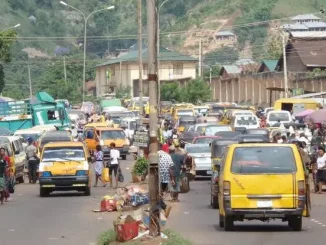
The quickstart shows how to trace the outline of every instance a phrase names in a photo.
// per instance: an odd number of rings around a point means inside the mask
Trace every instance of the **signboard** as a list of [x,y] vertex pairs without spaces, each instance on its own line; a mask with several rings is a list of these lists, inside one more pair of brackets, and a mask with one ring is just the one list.
[[144,131],[136,130],[134,134],[133,140],[133,144],[134,146],[143,147],[148,147],[149,145],[149,136],[148,131]]
[[292,91],[292,95],[294,96],[303,95],[304,93],[304,89],[302,88],[294,88]]

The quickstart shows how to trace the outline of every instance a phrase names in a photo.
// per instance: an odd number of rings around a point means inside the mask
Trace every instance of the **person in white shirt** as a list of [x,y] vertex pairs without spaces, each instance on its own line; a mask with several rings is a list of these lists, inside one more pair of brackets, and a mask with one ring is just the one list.
[[318,192],[316,193],[321,194],[322,194],[322,185],[325,184],[326,184],[326,158],[325,149],[322,147],[318,147],[318,151],[317,166],[317,174]]
[[119,167],[119,162],[120,154],[119,150],[115,149],[116,148],[116,144],[115,143],[111,143],[110,146],[110,159],[111,159],[109,167],[110,185],[110,187],[114,187],[112,185],[113,173],[114,173],[115,181],[115,188],[119,187],[118,186],[118,180],[117,176]]
[[299,139],[298,140],[306,143],[306,145],[309,144],[309,141],[306,137],[304,133],[301,133]]
[[109,128],[110,127],[114,127],[114,121],[110,118],[112,117],[108,116],[106,122]]

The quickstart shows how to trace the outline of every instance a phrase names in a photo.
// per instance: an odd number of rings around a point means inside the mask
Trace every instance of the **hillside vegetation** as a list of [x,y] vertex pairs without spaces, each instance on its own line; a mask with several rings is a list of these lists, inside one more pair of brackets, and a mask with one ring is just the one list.
[[[83,32],[84,23],[80,14],[74,10],[60,4],[58,0],[1,0],[0,5],[0,11],[1,29],[21,23],[21,27],[16,30],[18,38],[11,51],[12,61],[8,64],[3,64],[5,73],[5,81],[7,85],[2,94],[17,98],[23,98],[28,96],[28,65],[30,69],[34,92],[43,88],[58,97],[67,97],[74,101],[80,100],[81,72],[76,72],[82,70]],[[268,21],[272,19],[288,17],[298,14],[318,12],[321,6],[326,6],[326,0],[303,1],[299,0],[199,0],[170,0],[164,4],[160,11],[161,45],[193,55],[198,55],[198,41],[193,38],[194,34],[203,31],[232,30],[237,36],[239,44],[232,48],[220,48],[215,50],[213,46],[206,50],[207,56],[206,63],[210,65],[233,62],[237,57],[249,58],[239,54],[247,53],[257,60],[267,57],[266,39],[268,35]],[[87,31],[88,36],[87,49],[87,79],[94,78],[94,65],[102,61],[104,57],[115,55],[122,50],[127,49],[137,41],[137,0],[66,0],[67,3],[81,10],[87,15],[94,11],[114,4],[116,9],[96,13],[89,20]],[[66,56],[67,83],[64,79],[63,57],[54,53],[59,46],[69,50]],[[28,58],[25,52],[21,52],[25,48],[35,49],[43,53],[43,58]],[[146,33],[146,1],[143,0],[143,15],[144,33]],[[68,84],[69,90],[58,90],[63,84]],[[267,22],[258,26],[250,23]],[[160,4],[164,1],[159,0]]]

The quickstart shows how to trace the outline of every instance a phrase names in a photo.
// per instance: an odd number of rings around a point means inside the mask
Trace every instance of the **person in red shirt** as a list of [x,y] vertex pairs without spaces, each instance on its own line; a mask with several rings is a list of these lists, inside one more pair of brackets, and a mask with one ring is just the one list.
[[10,162],[10,159],[7,154],[5,149],[3,148],[1,148],[0,153],[2,157],[3,161],[4,160],[6,164],[5,172],[4,170],[5,187],[3,193],[4,191],[4,201],[7,202],[8,202],[8,199],[10,196],[8,189],[8,181],[11,175],[12,170]]

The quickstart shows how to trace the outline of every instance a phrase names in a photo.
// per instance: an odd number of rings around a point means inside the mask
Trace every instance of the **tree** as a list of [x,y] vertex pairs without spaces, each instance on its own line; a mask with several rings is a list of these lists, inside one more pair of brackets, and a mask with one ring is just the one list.
[[166,82],[168,83],[163,83],[161,86],[161,100],[166,101],[170,101],[174,100],[177,101],[181,101],[181,91],[177,82]]
[[125,86],[119,85],[121,86],[117,89],[116,94],[116,98],[122,99],[126,99],[131,97],[131,87],[129,86]]
[[283,52],[282,39],[280,35],[272,35],[269,39],[267,43],[267,56],[266,58],[270,59],[274,59],[278,60],[281,56]]
[[4,78],[5,80],[4,68],[3,64],[5,63],[9,63],[11,60],[11,48],[13,43],[15,42],[16,34],[17,33],[12,30],[10,30],[0,33],[0,92],[1,94],[5,86]]
[[204,76],[203,76],[205,81],[208,81],[210,78],[210,74],[213,77],[218,76],[220,73],[221,67],[219,66],[212,66],[209,68],[205,67],[204,70]]
[[197,104],[201,102],[206,102],[210,100],[211,98],[211,90],[209,84],[201,79],[195,79],[191,81],[190,81],[182,91],[181,97],[183,102],[187,102],[195,104]]

